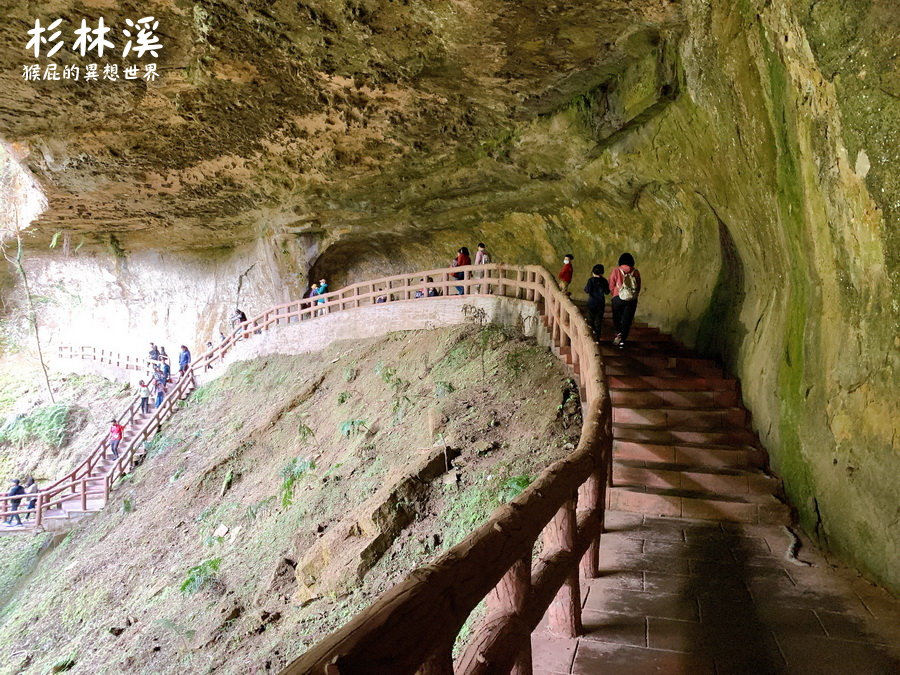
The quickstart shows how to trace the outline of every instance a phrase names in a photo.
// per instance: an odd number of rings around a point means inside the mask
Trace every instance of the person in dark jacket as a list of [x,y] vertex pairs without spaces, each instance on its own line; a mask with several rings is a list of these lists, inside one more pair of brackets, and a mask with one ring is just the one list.
[[191,355],[188,349],[185,345],[181,345],[181,350],[179,356],[179,371],[182,376],[188,369],[189,365],[191,361]]
[[21,519],[17,511],[22,500],[21,495],[25,494],[25,490],[20,484],[20,479],[13,479],[13,485],[7,496],[15,498],[7,501],[9,513],[5,521],[7,525],[12,526],[13,524],[13,518],[15,518],[17,524],[21,527],[22,523]]
[[238,308],[235,308],[235,312],[230,317],[233,328],[241,324],[247,321],[246,315],[243,311]]
[[611,275],[609,281],[612,298],[612,308],[614,328],[617,333],[612,343],[622,349],[628,337],[635,314],[639,295],[641,291],[641,279],[639,271],[635,267],[635,259],[630,253],[624,253],[619,257],[618,265]]
[[601,264],[595,264],[592,270],[592,276],[585,285],[584,290],[588,297],[587,308],[587,316],[588,322],[593,330],[597,340],[601,339],[602,324],[605,308],[606,297],[610,292],[609,283],[604,277],[604,266]]

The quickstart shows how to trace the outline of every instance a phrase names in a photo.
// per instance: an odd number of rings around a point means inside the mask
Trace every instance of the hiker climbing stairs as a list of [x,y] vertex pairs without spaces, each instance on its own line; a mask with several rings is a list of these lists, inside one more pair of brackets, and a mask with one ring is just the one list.
[[601,348],[612,400],[614,446],[611,489],[607,492],[609,508],[649,515],[733,521],[747,523],[788,524],[790,510],[779,498],[780,482],[763,471],[767,457],[750,425],[750,415],[741,404],[739,382],[725,374],[718,364],[683,347],[670,336],[644,324],[635,323],[624,349],[603,341]]

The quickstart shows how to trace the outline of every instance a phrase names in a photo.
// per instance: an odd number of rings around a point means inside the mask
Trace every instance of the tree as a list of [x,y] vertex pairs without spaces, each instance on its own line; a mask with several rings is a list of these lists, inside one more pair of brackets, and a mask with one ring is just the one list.
[[[26,318],[31,327],[35,339],[37,356],[41,366],[48,395],[51,403],[55,403],[55,399],[49,379],[49,375],[42,349],[37,314],[26,271],[23,262],[24,251],[20,218],[19,202],[27,188],[23,184],[23,171],[13,159],[5,147],[0,146],[4,152],[0,159],[0,195],[4,213],[0,213],[3,228],[0,232],[0,252],[9,264],[14,267],[22,283],[26,308]],[[31,200],[25,195],[26,202]]]

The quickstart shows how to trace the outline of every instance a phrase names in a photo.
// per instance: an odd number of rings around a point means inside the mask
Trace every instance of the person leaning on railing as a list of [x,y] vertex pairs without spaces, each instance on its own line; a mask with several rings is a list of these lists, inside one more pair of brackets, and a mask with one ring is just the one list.
[[241,310],[236,307],[234,312],[230,318],[232,325],[232,327],[236,327],[242,323],[246,322],[247,318],[245,313]]

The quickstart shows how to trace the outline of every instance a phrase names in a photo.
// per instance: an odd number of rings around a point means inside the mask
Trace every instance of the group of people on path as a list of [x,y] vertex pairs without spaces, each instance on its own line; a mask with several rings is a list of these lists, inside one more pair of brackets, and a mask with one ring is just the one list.
[[[457,255],[451,262],[451,267],[459,267],[468,266],[473,264],[468,248],[464,246],[457,250]],[[485,244],[482,242],[478,244],[475,256],[474,264],[479,265],[488,264],[492,262],[491,256],[487,249]],[[466,275],[462,272],[457,272],[452,275],[458,280],[463,280]],[[461,295],[465,294],[465,288],[462,286],[456,286],[457,294]],[[482,277],[482,274],[477,275]]]
[[22,526],[23,524],[20,514],[20,506],[22,501],[27,499],[27,505],[25,509],[25,520],[28,521],[34,512],[37,501],[38,486],[33,477],[28,476],[23,487],[21,480],[17,478],[12,480],[12,485],[6,496],[11,499],[4,500],[5,504],[4,512],[5,512],[4,524],[8,527]]
[[[641,278],[632,254],[627,252],[620,255],[618,263],[608,280],[603,276],[606,268],[601,264],[594,264],[591,275],[583,290],[588,295],[587,308],[587,319],[598,341],[602,336],[602,325],[605,312],[606,296],[610,294],[614,332],[613,344],[621,349],[625,346],[634,318],[641,289]],[[574,275],[574,256],[568,253],[563,260],[563,266],[558,276],[560,287],[567,295]]]
[[[164,347],[157,348],[156,344],[151,342],[148,357],[148,365],[151,371],[148,381],[141,379],[138,385],[141,413],[146,414],[150,412],[150,399],[155,395],[155,408],[159,408],[164,398],[168,385],[172,382],[171,367]],[[179,356],[179,374],[183,375],[190,367],[191,359],[191,353],[186,345],[181,345]]]
[[[325,306],[326,300],[325,296],[329,291],[329,286],[325,278],[322,278],[317,282],[312,283],[303,297],[309,300],[306,306]],[[324,307],[316,311],[316,315],[321,315],[325,313]]]

